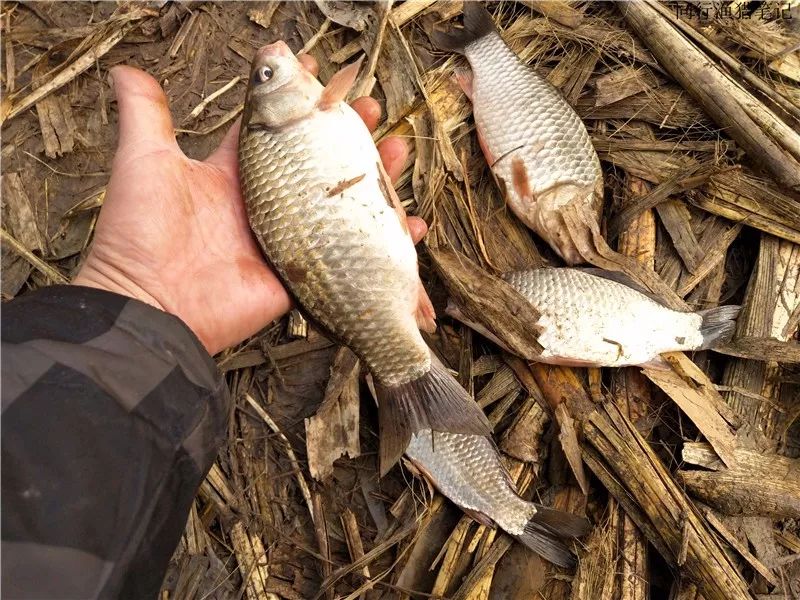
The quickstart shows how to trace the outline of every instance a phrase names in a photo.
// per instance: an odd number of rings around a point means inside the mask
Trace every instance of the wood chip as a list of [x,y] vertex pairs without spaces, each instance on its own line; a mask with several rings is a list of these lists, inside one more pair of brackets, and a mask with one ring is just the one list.
[[331,376],[326,389],[324,399],[314,416],[305,420],[306,442],[309,471],[314,479],[322,481],[333,475],[333,461],[345,455],[353,459],[360,455],[359,430],[359,360],[347,347],[341,347],[337,353],[331,368]]
[[715,454],[707,444],[686,443],[683,452],[683,462],[698,465],[710,470],[678,470],[677,476],[686,486],[690,493],[728,515],[769,516],[775,519],[788,518],[800,518],[800,460],[737,448],[735,452],[736,463],[734,467],[726,468],[717,462]]
[[642,369],[646,376],[672,398],[706,438],[726,465],[731,466],[737,464],[734,452],[737,443],[731,426],[738,423],[738,417],[730,410],[705,373],[701,370],[682,353],[676,352],[661,355],[673,368],[669,370]]

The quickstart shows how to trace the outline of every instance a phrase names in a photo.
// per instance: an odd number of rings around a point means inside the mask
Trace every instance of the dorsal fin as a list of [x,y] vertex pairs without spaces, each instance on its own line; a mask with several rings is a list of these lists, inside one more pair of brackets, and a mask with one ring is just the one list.
[[362,55],[357,61],[343,68],[333,75],[324,89],[318,103],[318,108],[322,110],[326,110],[331,108],[344,100],[357,78],[364,56]]

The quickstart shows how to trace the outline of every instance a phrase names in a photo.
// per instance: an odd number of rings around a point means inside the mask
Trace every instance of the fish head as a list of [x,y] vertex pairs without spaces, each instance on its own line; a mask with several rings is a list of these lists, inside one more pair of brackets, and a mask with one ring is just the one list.
[[247,129],[254,128],[276,129],[308,116],[315,109],[324,88],[318,81],[302,64],[282,40],[263,47],[257,52],[252,62],[242,126]]

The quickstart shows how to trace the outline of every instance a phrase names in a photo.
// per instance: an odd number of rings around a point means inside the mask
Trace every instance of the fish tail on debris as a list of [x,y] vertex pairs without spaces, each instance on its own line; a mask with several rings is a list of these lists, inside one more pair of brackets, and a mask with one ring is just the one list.
[[704,350],[720,346],[730,341],[734,334],[736,326],[736,319],[740,311],[741,307],[737,305],[728,305],[704,310],[699,312],[703,319],[700,329],[702,337],[702,345],[697,349]]
[[491,15],[487,11],[480,2],[465,2],[463,10],[463,29],[446,31],[433,31],[432,40],[437,47],[452,52],[463,53],[466,46],[484,36],[496,31]]
[[573,568],[576,563],[575,556],[563,540],[582,537],[589,531],[590,525],[587,519],[564,511],[550,508],[534,503],[537,513],[525,524],[523,533],[516,535],[516,539],[535,552],[554,564],[566,568]]
[[395,386],[383,386],[376,382],[375,388],[379,411],[380,455],[380,475],[384,476],[405,452],[412,435],[422,430],[460,434],[467,434],[487,436],[491,434],[492,427],[480,407],[431,351],[431,369],[418,379]]

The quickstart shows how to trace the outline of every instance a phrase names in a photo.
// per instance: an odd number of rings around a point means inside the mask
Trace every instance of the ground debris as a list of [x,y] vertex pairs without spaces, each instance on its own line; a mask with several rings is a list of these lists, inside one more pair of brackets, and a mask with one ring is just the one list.
[[712,10],[745,11],[749,18],[700,18],[680,7],[707,3],[601,3],[527,0],[488,4],[498,27],[516,53],[562,91],[586,124],[603,166],[606,204],[600,228],[585,242],[608,261],[612,250],[638,266],[661,296],[680,309],[702,310],[725,304],[743,304],[735,337],[719,351],[668,355],[669,370],[567,368],[533,362],[540,351],[538,313],[502,280],[506,272],[562,264],[508,209],[477,145],[472,106],[453,77],[464,59],[438,50],[428,36],[461,20],[462,1],[418,0],[367,2],[311,2],[6,3],[2,10],[2,291],[4,300],[49,283],[66,283],[80,265],[103,203],[116,139],[117,108],[106,76],[110,67],[127,62],[151,72],[165,88],[176,125],[176,140],[190,158],[206,159],[241,112],[248,63],[261,45],[282,39],[317,58],[323,83],[346,63],[365,56],[357,92],[378,97],[384,112],[373,138],[404,137],[412,155],[395,187],[404,210],[426,219],[431,230],[419,249],[421,277],[437,311],[437,332],[425,338],[486,411],[510,475],[523,495],[549,506],[588,515],[596,527],[577,547],[581,563],[574,574],[553,567],[502,532],[471,520],[417,479],[407,463],[378,478],[376,410],[356,358],[303,319],[283,320],[215,358],[235,400],[228,441],[198,493],[162,589],[162,599],[444,598],[525,600],[782,598],[800,594],[800,491],[796,487],[800,439],[800,187],[800,61],[800,35],[789,19],[761,16],[780,3],[720,2]]

